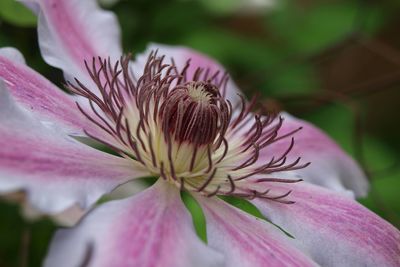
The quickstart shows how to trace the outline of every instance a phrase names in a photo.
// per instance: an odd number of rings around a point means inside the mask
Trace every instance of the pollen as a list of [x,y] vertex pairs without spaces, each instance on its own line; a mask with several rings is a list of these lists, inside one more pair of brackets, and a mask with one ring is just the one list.
[[192,100],[200,104],[207,104],[211,103],[212,97],[213,97],[219,93],[217,88],[211,84],[207,84],[202,82],[191,82],[187,84],[187,91]]
[[[280,172],[294,170],[305,167],[310,163],[301,163],[301,157],[288,161],[288,155],[294,145],[294,135],[300,128],[283,135],[278,134],[284,120],[273,113],[263,116],[255,115],[251,112],[255,105],[255,100],[248,102],[241,96],[241,103],[233,105],[225,96],[229,77],[219,71],[212,73],[209,69],[197,68],[192,76],[188,77],[189,60],[181,70],[172,61],[166,64],[164,56],[159,56],[154,51],[149,57],[140,75],[136,78],[133,74],[139,71],[131,69],[129,57],[123,57],[113,66],[109,59],[94,58],[91,65],[86,62],[86,67],[98,90],[98,95],[77,80],[75,84],[69,84],[69,88],[75,93],[85,97],[89,100],[90,110],[84,109],[78,104],[79,109],[90,121],[98,126],[100,134],[87,132],[87,135],[107,145],[124,157],[129,158],[136,167],[145,169],[152,174],[172,183],[184,190],[199,192],[206,196],[225,195],[247,198],[261,197],[284,203],[291,203],[284,198],[291,192],[275,195],[268,190],[257,191],[257,183],[283,182],[291,183],[300,181],[295,179],[278,179],[271,175]],[[291,138],[287,149],[279,155],[271,155],[271,159],[266,162],[261,162],[258,155],[272,144],[285,138]]]

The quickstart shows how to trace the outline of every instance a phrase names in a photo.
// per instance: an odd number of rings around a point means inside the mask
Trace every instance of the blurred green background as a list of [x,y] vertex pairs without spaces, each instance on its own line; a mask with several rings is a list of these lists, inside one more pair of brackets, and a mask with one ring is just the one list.
[[[186,45],[206,53],[219,60],[229,71],[246,95],[250,96],[257,92],[262,93],[262,103],[269,109],[284,109],[298,117],[311,121],[330,134],[339,144],[362,164],[371,182],[371,191],[368,197],[359,201],[395,225],[400,228],[400,143],[399,139],[400,65],[400,0],[366,1],[337,0],[325,1],[301,0],[297,1],[249,0],[152,0],[123,0],[117,1],[103,0],[102,5],[116,13],[122,26],[124,52],[142,52],[148,42]],[[57,227],[49,220],[24,221],[18,206],[4,200],[0,202],[0,267],[21,266],[40,266],[52,234]],[[60,71],[46,65],[40,56],[36,35],[36,19],[30,12],[12,0],[0,0],[0,47],[11,46],[18,48],[24,54],[29,65],[57,84],[62,86],[62,76]],[[194,211],[200,235],[204,234],[201,229],[202,215]],[[245,210],[253,208],[242,203]],[[189,200],[188,207],[194,205]]]

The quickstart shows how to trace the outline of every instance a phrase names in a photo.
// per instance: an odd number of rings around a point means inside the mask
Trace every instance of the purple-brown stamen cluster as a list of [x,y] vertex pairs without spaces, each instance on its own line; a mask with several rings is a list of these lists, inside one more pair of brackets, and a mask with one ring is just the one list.
[[[284,203],[293,203],[285,198],[291,192],[275,195],[267,189],[257,190],[257,184],[275,182],[292,183],[300,180],[284,179],[269,176],[274,173],[299,169],[305,167],[310,163],[300,164],[300,157],[288,163],[288,156],[294,145],[293,136],[300,128],[283,135],[278,135],[283,123],[283,119],[273,114],[263,116],[251,114],[255,104],[254,100],[249,103],[242,97],[238,105],[233,105],[225,96],[227,91],[228,77],[226,73],[212,72],[208,69],[197,68],[189,78],[190,60],[182,69],[178,69],[172,58],[170,63],[166,65],[164,56],[160,57],[155,53],[151,53],[144,67],[142,75],[134,75],[129,63],[129,57],[124,57],[113,65],[109,59],[95,58],[90,66],[86,63],[87,70],[98,90],[97,94],[77,80],[76,84],[69,84],[69,88],[75,93],[88,98],[90,109],[86,109],[78,104],[79,110],[102,130],[97,133],[86,133],[91,137],[111,147],[123,156],[131,158],[134,162],[152,173],[174,183],[182,189],[199,192],[207,196],[220,195],[228,195],[251,199],[257,197],[264,198]],[[280,140],[291,137],[291,142],[285,151],[264,163],[260,163],[260,156],[264,149]]]
[[160,109],[160,119],[162,122],[162,129],[167,140],[172,135],[175,140],[180,143],[188,142],[196,147],[213,143],[218,135],[217,147],[221,143],[225,132],[228,126],[231,113],[227,103],[220,93],[217,87],[209,81],[193,81],[175,87],[168,95]]

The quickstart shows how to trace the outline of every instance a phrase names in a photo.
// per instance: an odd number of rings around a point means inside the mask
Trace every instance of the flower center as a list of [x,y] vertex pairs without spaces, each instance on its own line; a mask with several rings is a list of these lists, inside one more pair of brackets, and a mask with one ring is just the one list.
[[162,122],[162,129],[166,139],[172,136],[176,142],[180,144],[185,143],[190,144],[193,148],[210,144],[219,136],[223,136],[227,126],[229,115],[229,111],[226,102],[221,96],[217,87],[209,82],[189,82],[183,85],[175,87],[167,97],[161,107],[160,114],[160,119]]
[[215,97],[219,95],[219,89],[214,85],[209,83],[203,82],[189,82],[185,87],[185,88],[187,92],[188,96],[190,96],[192,100],[199,103],[210,104],[215,104],[215,101],[212,101]]
[[278,141],[291,136],[301,128],[282,135],[278,134],[284,120],[272,114],[261,117],[250,112],[254,105],[253,101],[248,103],[242,98],[242,102],[234,106],[225,98],[228,76],[218,71],[214,73],[207,69],[197,68],[192,76],[188,78],[189,60],[180,71],[172,59],[170,64],[164,63],[164,57],[158,57],[156,53],[151,53],[141,75],[129,66],[129,57],[123,58],[114,65],[109,61],[101,59],[93,60],[92,66],[85,64],[99,92],[89,89],[77,80],[78,85],[70,84],[70,89],[75,93],[88,98],[91,110],[86,110],[78,104],[79,108],[88,119],[99,127],[99,133],[87,132],[89,136],[109,146],[124,157],[132,159],[132,164],[166,180],[185,190],[200,192],[207,196],[218,194],[248,198],[261,197],[285,203],[291,202],[283,199],[289,194],[271,195],[269,190],[258,191],[258,183],[281,182],[292,183],[300,180],[280,179],[269,176],[273,173],[298,169],[306,167],[309,163],[300,164],[300,157],[289,163],[287,156],[294,146],[293,137],[286,151],[279,155],[271,155],[270,159],[261,161],[260,156],[269,146]]

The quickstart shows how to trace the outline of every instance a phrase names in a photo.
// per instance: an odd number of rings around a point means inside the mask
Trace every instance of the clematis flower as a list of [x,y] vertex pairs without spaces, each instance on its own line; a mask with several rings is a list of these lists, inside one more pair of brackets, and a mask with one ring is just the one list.
[[[0,154],[0,191],[6,193],[24,189],[31,204],[44,212],[55,214],[77,204],[83,209],[88,209],[103,195],[123,184],[141,177],[156,176],[159,180],[149,188],[128,198],[107,202],[89,212],[75,227],[59,231],[53,238],[44,266],[151,266],[180,267],[200,266],[400,266],[400,232],[354,200],[353,196],[366,195],[367,182],[360,168],[330,138],[310,124],[286,114],[259,115],[251,113],[255,101],[247,101],[220,65],[211,59],[188,48],[153,44],[133,61],[122,53],[119,42],[119,30],[114,15],[98,8],[96,1],[60,0],[33,0],[26,3],[38,13],[39,45],[44,58],[50,65],[63,69],[71,95],[62,91],[26,65],[21,54],[13,48],[0,48]],[[189,214],[179,196],[182,190],[189,192],[201,206],[207,222],[207,245],[197,237]],[[252,202],[270,222],[256,218],[221,200],[218,196],[233,196]],[[118,155],[108,154],[78,141],[75,137],[91,138],[114,150]]]

